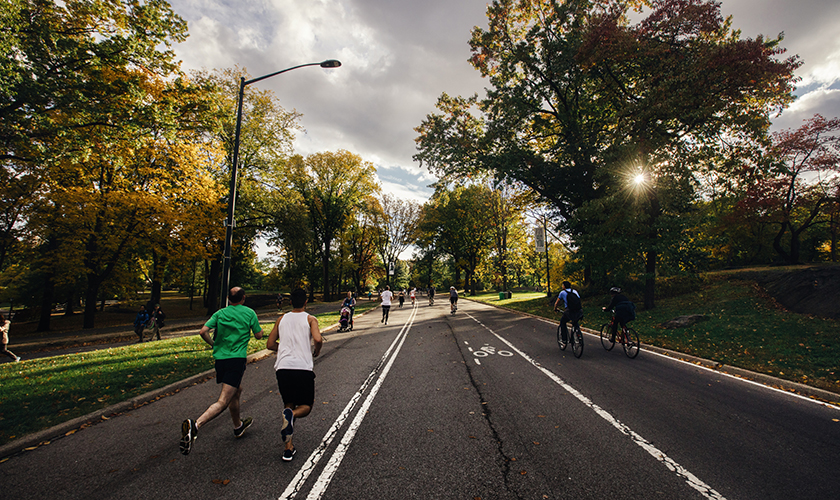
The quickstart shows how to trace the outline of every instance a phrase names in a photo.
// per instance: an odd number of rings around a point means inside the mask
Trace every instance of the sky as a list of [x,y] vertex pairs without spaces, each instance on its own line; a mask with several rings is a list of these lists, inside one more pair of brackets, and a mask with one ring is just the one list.
[[[184,70],[245,67],[254,78],[301,64],[337,59],[343,64],[337,69],[302,68],[253,84],[274,91],[283,107],[303,113],[301,123],[306,132],[297,135],[294,152],[305,156],[317,152],[347,150],[375,164],[382,191],[407,199],[425,202],[433,191],[428,187],[436,178],[411,159],[415,152],[415,129],[434,108],[441,93],[466,96],[482,92],[488,84],[468,62],[470,32],[474,26],[487,27],[485,0],[169,0],[175,12],[188,22],[190,38],[173,48]],[[817,113],[832,119],[840,114],[840,4],[837,0],[722,0],[722,14],[733,16],[733,27],[742,31],[742,38],[754,38],[760,34],[771,39],[784,32],[785,57],[797,54],[804,63],[798,70],[797,100],[781,116],[773,118],[774,130],[797,127]]]

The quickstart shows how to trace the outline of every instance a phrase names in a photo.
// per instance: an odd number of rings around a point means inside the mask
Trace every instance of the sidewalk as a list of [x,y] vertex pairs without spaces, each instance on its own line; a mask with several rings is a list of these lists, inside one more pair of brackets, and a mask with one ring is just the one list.
[[[12,336],[12,342],[8,347],[23,359],[63,354],[83,347],[94,348],[98,345],[122,345],[136,342],[138,338],[133,328],[133,323],[119,326],[21,336]],[[163,339],[197,334],[208,318],[207,316],[194,316],[196,317],[167,320],[166,325],[160,332]],[[274,321],[281,312],[288,312],[291,307],[285,306],[282,311],[277,311],[275,306],[268,306],[255,310],[261,323]],[[325,312],[338,311],[341,301],[309,304],[305,309],[311,314],[319,314]],[[143,337],[148,339],[151,331],[148,327]]]

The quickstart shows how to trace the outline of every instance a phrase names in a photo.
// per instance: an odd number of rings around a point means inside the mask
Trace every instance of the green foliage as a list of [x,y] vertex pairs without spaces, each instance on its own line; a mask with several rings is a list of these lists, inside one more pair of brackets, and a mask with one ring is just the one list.
[[[524,183],[554,207],[581,252],[582,267],[606,266],[605,274],[644,273],[649,282],[645,303],[653,305],[653,280],[657,273],[690,272],[699,249],[690,233],[699,222],[684,210],[695,201],[694,176],[712,172],[718,165],[708,161],[702,168],[694,161],[705,148],[735,141],[763,140],[768,126],[768,110],[779,110],[793,100],[794,71],[800,64],[796,57],[781,60],[780,39],[743,39],[720,14],[720,4],[701,0],[653,0],[644,2],[500,0],[487,7],[488,27],[472,30],[472,65],[491,81],[485,98],[453,98],[445,94],[438,100],[438,113],[430,114],[417,129],[418,159],[449,181],[484,173]],[[648,191],[631,200],[625,187],[638,173],[649,176]],[[629,9],[644,4],[646,17],[636,24],[630,23]]]

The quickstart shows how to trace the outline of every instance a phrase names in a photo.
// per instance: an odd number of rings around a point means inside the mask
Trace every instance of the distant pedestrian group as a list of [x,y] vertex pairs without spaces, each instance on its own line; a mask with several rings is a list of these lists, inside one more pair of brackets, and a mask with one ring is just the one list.
[[160,331],[165,325],[165,319],[166,315],[161,308],[159,304],[156,304],[150,313],[145,306],[141,306],[139,311],[135,318],[134,323],[135,332],[139,338],[138,343],[142,343],[144,338],[144,330],[148,327],[152,329],[151,339],[161,340]]

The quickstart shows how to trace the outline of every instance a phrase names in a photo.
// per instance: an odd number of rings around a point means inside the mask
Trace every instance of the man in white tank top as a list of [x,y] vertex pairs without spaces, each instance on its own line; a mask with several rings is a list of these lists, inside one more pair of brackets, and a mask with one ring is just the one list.
[[382,317],[381,322],[387,325],[391,303],[394,294],[390,291],[390,287],[386,285],[384,291],[380,293],[380,299],[382,303],[381,307],[382,309]]
[[[284,405],[280,433],[285,445],[283,461],[291,461],[296,451],[292,443],[292,438],[296,419],[305,417],[310,413],[314,402],[314,360],[320,353],[323,343],[317,319],[305,312],[307,296],[306,290],[296,289],[291,294],[292,311],[278,318],[267,339],[267,349],[277,352],[275,367],[278,386]],[[310,351],[311,342],[315,346],[314,351]]]

